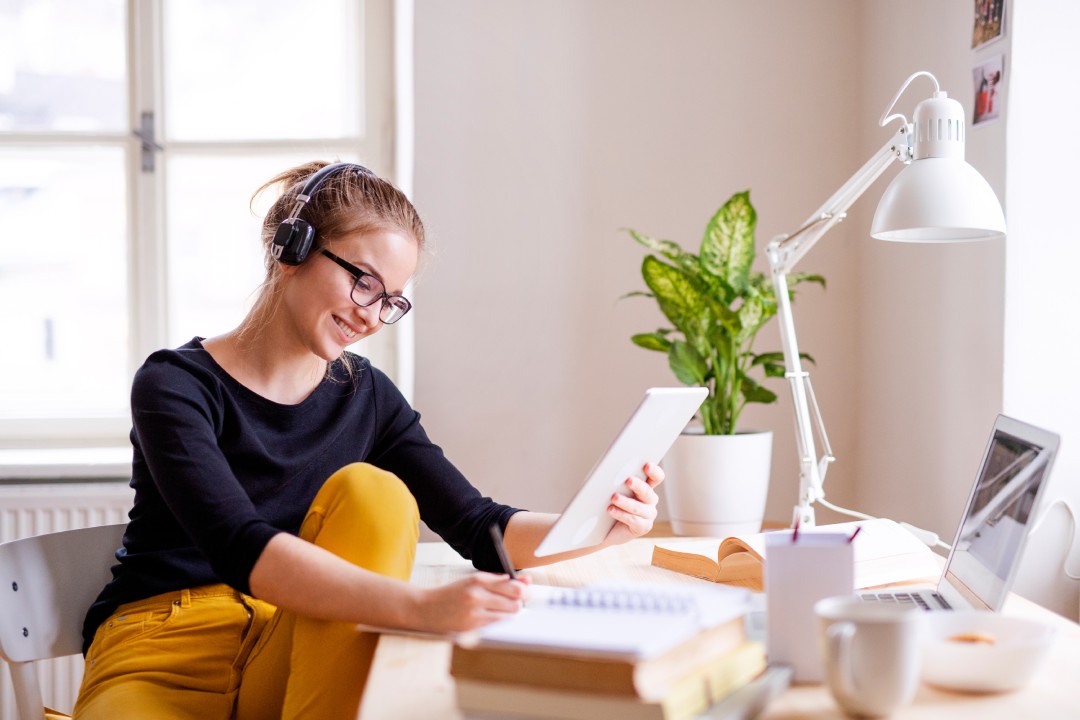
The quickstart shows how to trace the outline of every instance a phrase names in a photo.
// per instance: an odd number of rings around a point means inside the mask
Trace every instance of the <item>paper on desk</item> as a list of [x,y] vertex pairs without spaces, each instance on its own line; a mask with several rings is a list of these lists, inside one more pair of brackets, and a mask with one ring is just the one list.
[[639,659],[657,655],[685,640],[698,631],[743,616],[749,607],[750,594],[746,589],[721,586],[685,585],[660,585],[627,582],[608,583],[573,589],[547,589],[540,592],[548,596],[545,602],[531,603],[520,612],[506,619],[480,629],[477,633],[477,644],[589,655]]

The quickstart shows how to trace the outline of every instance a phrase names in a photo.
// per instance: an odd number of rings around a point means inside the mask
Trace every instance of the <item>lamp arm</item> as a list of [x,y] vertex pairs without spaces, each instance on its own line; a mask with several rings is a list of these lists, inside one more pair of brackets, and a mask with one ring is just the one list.
[[[832,227],[842,220],[851,206],[896,159],[907,162],[911,159],[910,127],[906,124],[842,186],[798,229],[789,235],[776,236],[768,245],[766,250],[777,304],[777,313],[785,365],[785,375],[791,384],[796,424],[796,439],[799,458],[799,501],[794,510],[793,522],[805,527],[813,526],[815,522],[813,503],[824,498],[823,484],[828,464],[834,460],[808,374],[802,366],[792,313],[787,277],[798,262]],[[814,436],[814,422],[825,451],[818,459]]]

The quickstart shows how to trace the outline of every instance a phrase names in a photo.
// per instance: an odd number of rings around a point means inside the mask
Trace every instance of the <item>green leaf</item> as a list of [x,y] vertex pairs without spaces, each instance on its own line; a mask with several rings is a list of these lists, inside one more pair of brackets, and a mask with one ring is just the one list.
[[787,283],[790,288],[805,282],[815,283],[820,285],[823,289],[826,288],[826,280],[821,274],[799,273],[789,273],[787,276]]
[[777,394],[760,385],[750,377],[744,375],[741,379],[741,387],[744,398],[747,403],[758,403],[769,404],[777,401]]
[[766,377],[771,377],[780,378],[786,376],[786,369],[783,364],[771,363],[767,363],[762,366],[764,370]]
[[753,356],[751,364],[751,367],[762,367],[766,377],[772,378],[775,377],[784,377],[786,373],[786,367],[784,363],[784,357],[782,352],[769,352]]
[[748,284],[750,268],[754,258],[754,231],[756,224],[756,212],[749,200],[749,191],[734,194],[716,213],[707,224],[700,251],[700,261],[703,269],[722,278],[738,293]]
[[782,352],[777,351],[755,355],[752,361],[753,366],[768,364],[783,363],[784,361],[784,356]]
[[646,349],[664,352],[668,352],[672,343],[664,337],[659,333],[648,333],[636,334],[631,337],[631,341],[635,344]]
[[706,301],[692,278],[681,270],[665,263],[651,255],[645,257],[642,266],[642,275],[647,285],[656,298],[661,310],[670,322],[691,341],[698,341],[704,334],[705,330],[711,323],[711,316],[706,307]]
[[738,314],[741,326],[737,339],[740,344],[753,337],[768,318],[766,317],[763,304],[758,298],[748,298],[739,309]]
[[667,259],[676,267],[706,285],[715,278],[702,270],[698,257],[672,241],[655,239],[630,230],[630,234],[641,244]]
[[652,251],[664,256],[673,261],[677,261],[689,254],[676,243],[668,240],[656,239],[638,232],[632,229],[627,229],[627,231],[635,241]]
[[686,385],[701,385],[705,383],[708,367],[705,360],[691,344],[676,339],[671,345],[669,352],[669,365],[678,379]]

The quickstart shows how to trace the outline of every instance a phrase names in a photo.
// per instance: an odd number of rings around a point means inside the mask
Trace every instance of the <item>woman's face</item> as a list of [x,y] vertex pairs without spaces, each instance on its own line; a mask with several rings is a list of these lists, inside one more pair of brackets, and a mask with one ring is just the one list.
[[[285,309],[295,337],[312,353],[329,362],[338,358],[346,347],[379,330],[383,324],[379,317],[382,302],[378,301],[367,307],[360,307],[350,299],[355,277],[348,271],[315,249],[301,266],[286,268],[287,280],[284,296]],[[412,237],[397,230],[376,230],[348,236],[328,243],[326,249],[349,263],[379,279],[389,294],[402,294],[408,280],[416,270],[420,250]]]

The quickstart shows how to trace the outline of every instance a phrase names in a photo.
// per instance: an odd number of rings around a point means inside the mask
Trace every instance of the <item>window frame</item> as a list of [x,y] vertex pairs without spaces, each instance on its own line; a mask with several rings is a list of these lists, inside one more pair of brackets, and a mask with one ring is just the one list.
[[[169,141],[165,132],[164,65],[164,0],[126,0],[126,61],[128,73],[127,110],[128,128],[121,132],[0,132],[0,147],[106,146],[120,149],[125,155],[127,211],[127,274],[128,346],[125,359],[129,379],[148,354],[168,345],[168,252],[166,190],[168,163],[177,156],[207,154],[257,155],[263,153],[308,151],[313,160],[357,156],[379,174],[396,180],[402,169],[396,138],[400,124],[394,96],[403,89],[395,72],[403,34],[393,21],[398,8],[411,5],[411,0],[362,0],[348,3],[358,40],[353,54],[358,65],[354,77],[361,82],[354,132],[339,138],[199,141]],[[0,448],[27,448],[111,446],[127,445],[131,424],[129,412],[106,416],[20,417],[0,418]],[[412,319],[408,317],[365,341],[364,354],[376,357],[379,365],[411,394]],[[153,151],[153,171],[143,171],[143,140],[138,134],[145,113],[153,113],[153,135],[160,148]]]

